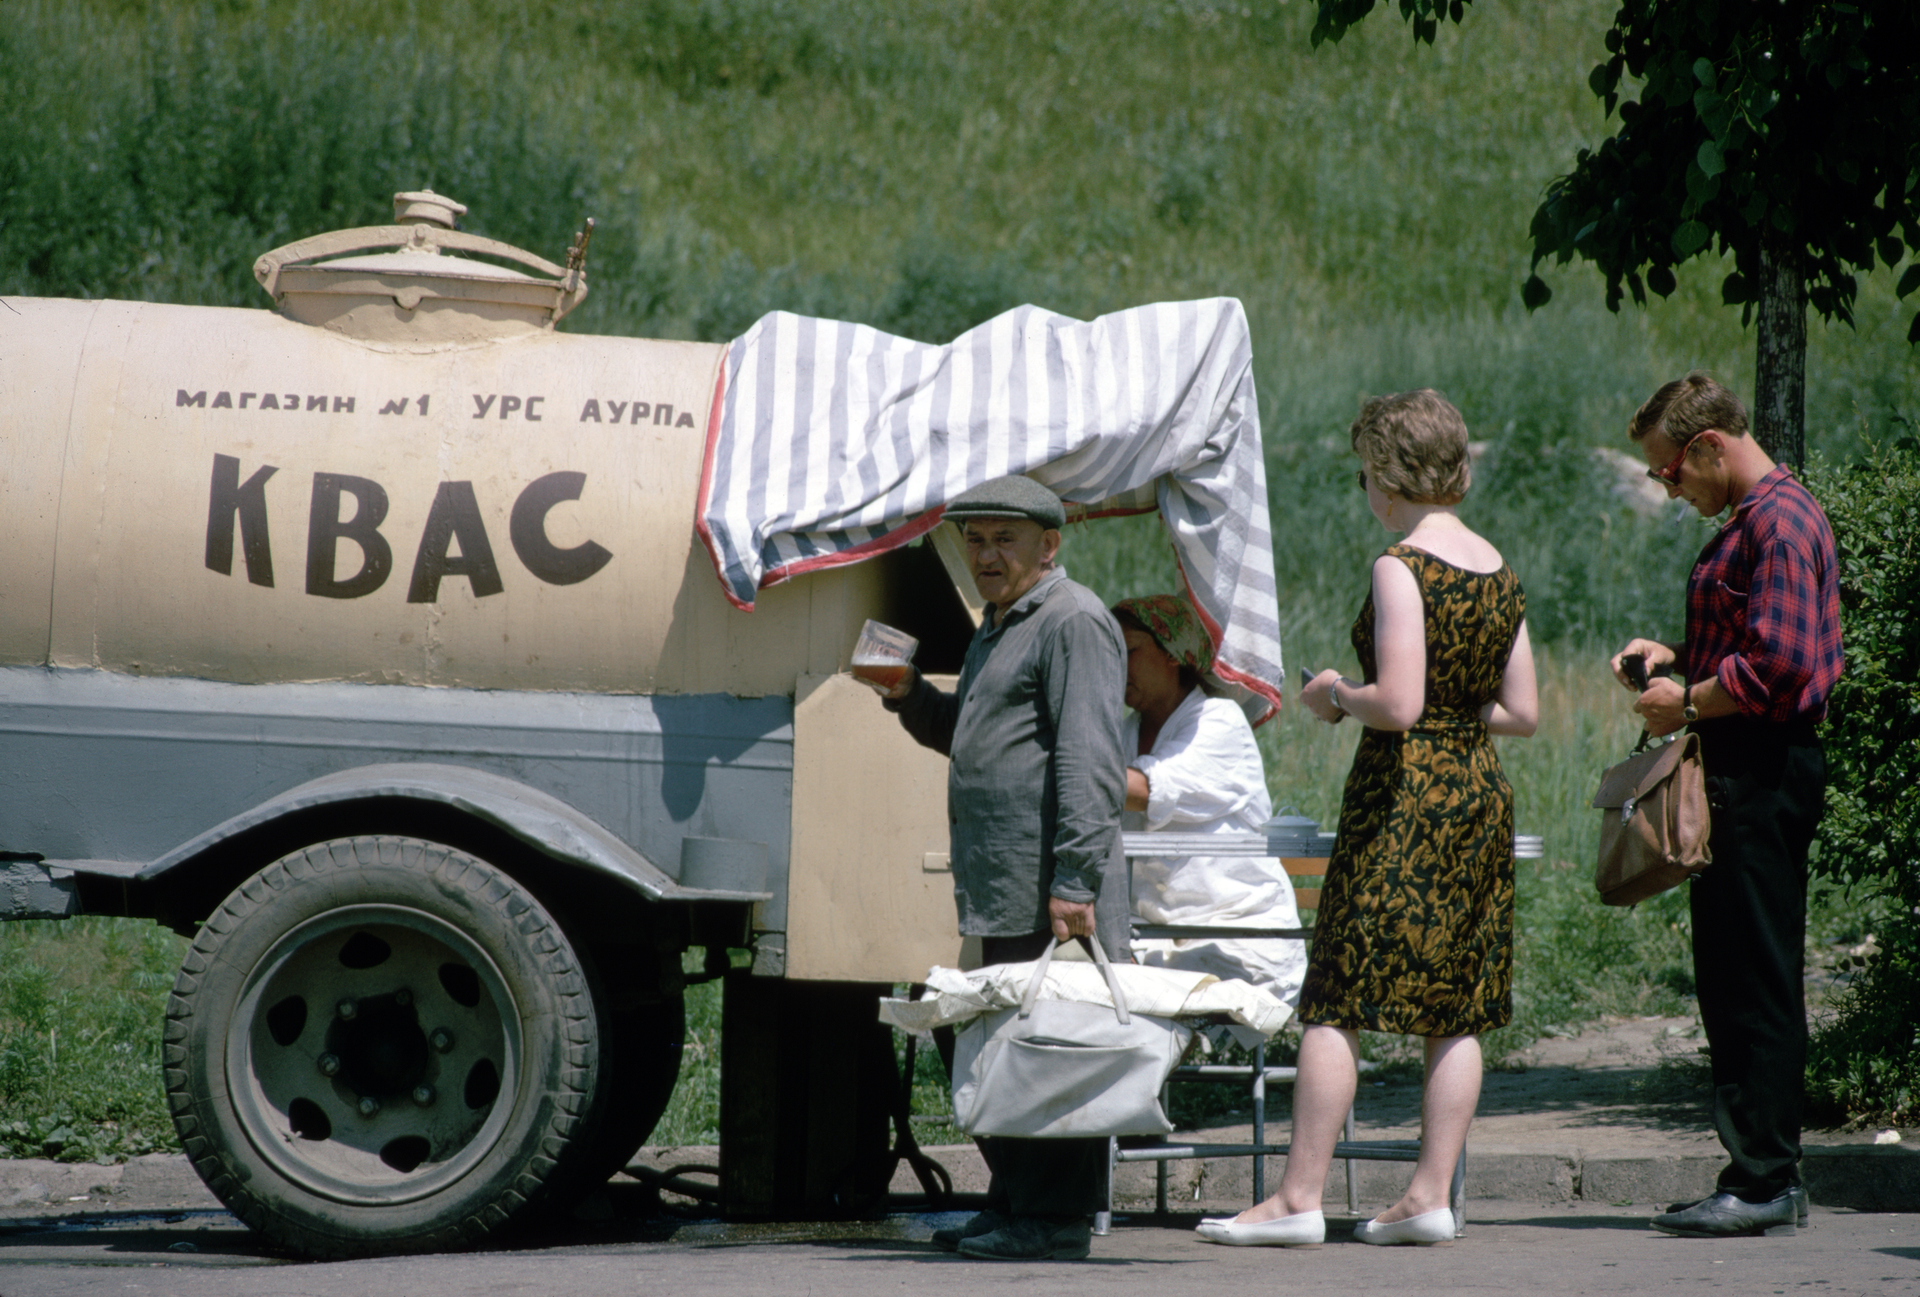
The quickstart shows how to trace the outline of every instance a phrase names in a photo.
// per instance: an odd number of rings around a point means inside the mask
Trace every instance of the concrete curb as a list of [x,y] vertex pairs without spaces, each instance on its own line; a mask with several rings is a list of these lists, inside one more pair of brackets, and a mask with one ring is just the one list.
[[[1643,1206],[1706,1196],[1725,1160],[1717,1154],[1586,1152],[1574,1145],[1468,1145],[1467,1194],[1469,1200]],[[121,1165],[68,1164],[35,1159],[0,1160],[0,1211],[16,1213],[49,1207],[80,1211],[127,1207],[218,1207],[182,1155],[148,1155]],[[1802,1171],[1814,1204],[1866,1212],[1920,1212],[1920,1147],[1852,1144],[1807,1146]],[[1252,1166],[1250,1158],[1224,1158],[1168,1163],[1168,1206],[1175,1211],[1232,1212],[1252,1203]],[[1356,1187],[1361,1205],[1378,1208],[1400,1196],[1412,1173],[1407,1163],[1355,1162]],[[988,1178],[985,1164],[972,1144],[925,1149],[950,1171],[957,1192],[985,1192]],[[1155,1203],[1154,1166],[1135,1162],[1117,1168],[1115,1206],[1122,1211],[1151,1211]],[[661,1169],[685,1163],[716,1164],[717,1148],[649,1148],[637,1160]],[[1327,1202],[1336,1210],[1346,1199],[1345,1167],[1336,1161],[1325,1188]],[[902,1164],[891,1187],[901,1195],[921,1192],[910,1170]],[[1285,1160],[1268,1159],[1268,1190],[1275,1188]]]
[[1920,1212],[1920,1149],[1898,1145],[1849,1145],[1807,1147],[1801,1166],[1810,1197],[1824,1205],[1864,1211],[1889,1212]]
[[[1466,1192],[1468,1199],[1645,1206],[1703,1197],[1711,1193],[1725,1160],[1719,1153],[1587,1152],[1575,1145],[1504,1146],[1468,1144]],[[1807,1145],[1802,1169],[1812,1200],[1822,1206],[1874,1212],[1920,1212],[1920,1147],[1856,1145]],[[1169,1209],[1216,1213],[1243,1208],[1253,1201],[1251,1158],[1222,1158],[1167,1163]],[[1354,1162],[1357,1195],[1362,1205],[1384,1206],[1402,1194],[1413,1172],[1409,1163]],[[1155,1167],[1147,1163],[1128,1163],[1116,1168],[1115,1207],[1127,1211],[1153,1210],[1155,1202]],[[984,1192],[988,1178],[984,1163],[972,1145],[956,1145],[924,1150],[950,1170],[956,1191]],[[1346,1166],[1336,1160],[1324,1189],[1328,1203],[1343,1204],[1346,1198]],[[896,1193],[917,1193],[918,1185],[903,1165],[892,1184]],[[1285,1159],[1268,1159],[1267,1189],[1276,1188]]]
[[[1701,1197],[1711,1194],[1726,1158],[1719,1154],[1608,1152],[1587,1153],[1576,1146],[1515,1147],[1468,1144],[1466,1197],[1474,1199],[1645,1206]],[[1806,1146],[1802,1166],[1811,1200],[1827,1207],[1880,1212],[1920,1212],[1920,1149],[1899,1146]],[[1252,1200],[1251,1158],[1169,1163],[1169,1204],[1209,1211],[1244,1206]],[[1407,1163],[1357,1162],[1353,1164],[1360,1202],[1383,1205],[1397,1198],[1411,1179],[1412,1167]],[[1126,1164],[1116,1177],[1116,1208],[1151,1209],[1155,1199],[1153,1167],[1147,1164]],[[1345,1202],[1346,1170],[1336,1161],[1325,1190],[1329,1202]],[[1275,1188],[1284,1160],[1269,1159],[1267,1190]]]

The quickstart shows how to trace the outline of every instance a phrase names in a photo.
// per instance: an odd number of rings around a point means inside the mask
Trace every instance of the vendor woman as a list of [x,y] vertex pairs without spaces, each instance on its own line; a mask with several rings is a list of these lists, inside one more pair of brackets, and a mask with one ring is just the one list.
[[[1127,657],[1123,750],[1128,760],[1124,829],[1202,834],[1259,831],[1272,814],[1263,763],[1248,719],[1238,704],[1211,691],[1212,641],[1185,598],[1168,594],[1122,600],[1111,609],[1124,634]],[[1277,857],[1191,856],[1133,862],[1133,912],[1138,919],[1155,924],[1295,928],[1300,923],[1289,878]],[[1142,964],[1208,973],[1255,984],[1290,1006],[1296,1004],[1307,964],[1303,941],[1275,939],[1136,940],[1134,950]]]

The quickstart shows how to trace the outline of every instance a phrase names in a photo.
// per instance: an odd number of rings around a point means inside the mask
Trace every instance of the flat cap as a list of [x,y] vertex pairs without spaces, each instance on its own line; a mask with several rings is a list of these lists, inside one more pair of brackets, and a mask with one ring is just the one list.
[[1014,475],[999,478],[977,485],[960,494],[946,505],[944,517],[960,525],[971,519],[998,518],[1014,518],[1031,520],[1048,529],[1061,530],[1065,523],[1065,510],[1058,496],[1048,488],[1028,477]]

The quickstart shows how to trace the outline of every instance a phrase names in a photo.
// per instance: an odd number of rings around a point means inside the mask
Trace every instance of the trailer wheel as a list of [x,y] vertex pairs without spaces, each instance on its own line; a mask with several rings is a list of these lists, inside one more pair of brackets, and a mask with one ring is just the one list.
[[676,995],[656,1003],[619,1007],[604,1015],[608,1052],[615,1055],[598,1141],[602,1147],[584,1176],[587,1184],[596,1185],[621,1172],[632,1160],[654,1130],[670,1102],[681,1068],[685,1038],[684,997]]
[[184,1148],[208,1187],[245,1223],[277,1244],[310,1257],[457,1247],[489,1233],[548,1195],[587,1156],[581,1144],[601,1062],[594,1003],[572,947],[545,909],[512,879],[471,855],[429,842],[395,837],[357,837],[319,844],[278,860],[240,885],[205,924],[182,965],[167,1011],[164,1064],[167,1097]]

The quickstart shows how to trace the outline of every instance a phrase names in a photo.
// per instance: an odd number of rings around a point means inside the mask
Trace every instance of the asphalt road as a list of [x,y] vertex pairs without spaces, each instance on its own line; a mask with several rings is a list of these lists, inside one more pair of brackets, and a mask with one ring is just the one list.
[[1102,1294],[1212,1297],[1274,1284],[1293,1290],[1441,1294],[1592,1294],[1709,1291],[1742,1294],[1899,1294],[1920,1292],[1920,1217],[1814,1209],[1810,1227],[1791,1239],[1685,1240],[1661,1236],[1646,1225],[1648,1210],[1497,1202],[1471,1203],[1466,1237],[1436,1248],[1375,1249],[1345,1240],[1348,1222],[1334,1223],[1334,1240],[1315,1250],[1230,1249],[1199,1242],[1184,1218],[1171,1225],[1124,1218],[1083,1263],[988,1263],[935,1252],[927,1240],[932,1229],[963,1217],[909,1214],[858,1224],[740,1226],[650,1214],[638,1195],[613,1203],[612,1219],[491,1251],[322,1264],[289,1262],[266,1254],[232,1218],[216,1211],[98,1213],[43,1225],[17,1220],[0,1229],[0,1297],[137,1294],[201,1297],[322,1297],[607,1294],[833,1294],[837,1297],[877,1297],[936,1285],[944,1297],[975,1293],[1080,1294],[1097,1282]]

